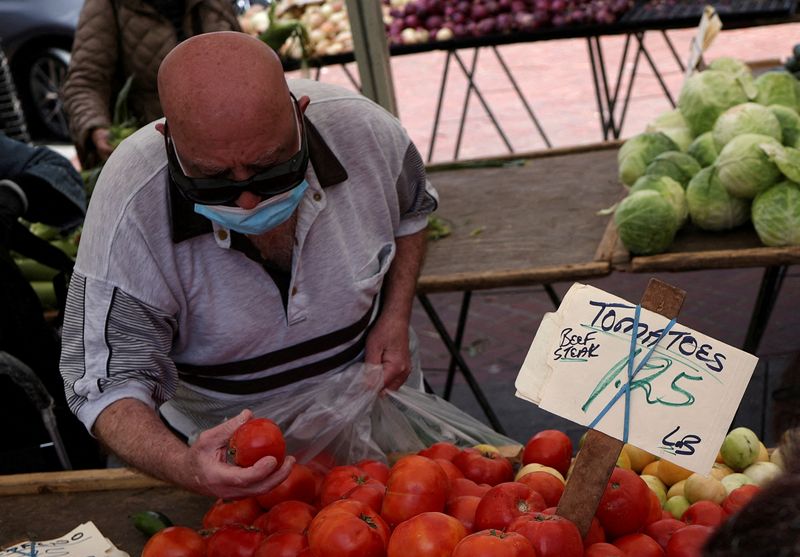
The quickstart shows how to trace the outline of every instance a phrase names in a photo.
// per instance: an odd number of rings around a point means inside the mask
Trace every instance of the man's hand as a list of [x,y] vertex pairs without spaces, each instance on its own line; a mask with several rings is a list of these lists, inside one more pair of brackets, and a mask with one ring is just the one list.
[[110,142],[110,130],[106,128],[96,128],[92,131],[91,138],[93,143],[101,160],[104,161],[108,159],[114,149]]
[[398,319],[388,314],[383,314],[378,319],[369,333],[366,342],[365,359],[366,363],[382,365],[384,374],[384,389],[396,390],[405,383],[411,370],[411,358],[409,346],[408,322],[402,319]]
[[280,484],[289,474],[294,463],[294,458],[288,455],[279,469],[276,459],[270,456],[264,457],[251,466],[244,468],[227,463],[227,455],[228,441],[237,428],[253,417],[251,411],[245,410],[236,417],[201,433],[194,444],[189,449],[187,455],[187,474],[193,483],[192,488],[196,491],[225,499],[232,499],[258,495],[270,490]]

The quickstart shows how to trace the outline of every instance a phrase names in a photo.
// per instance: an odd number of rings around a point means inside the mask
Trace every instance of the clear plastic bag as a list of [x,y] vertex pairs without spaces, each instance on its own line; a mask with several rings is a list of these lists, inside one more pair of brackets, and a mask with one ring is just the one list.
[[438,441],[447,441],[464,447],[484,443],[501,446],[517,444],[439,397],[405,386],[396,391],[383,391],[383,378],[381,366],[356,363],[337,373],[323,376],[313,383],[293,392],[284,392],[279,398],[273,397],[252,407],[254,414],[272,419],[281,427],[287,442],[287,451],[296,456],[300,462],[306,462],[321,454],[334,457],[338,464],[352,463],[367,458],[388,461],[391,454],[416,452]]

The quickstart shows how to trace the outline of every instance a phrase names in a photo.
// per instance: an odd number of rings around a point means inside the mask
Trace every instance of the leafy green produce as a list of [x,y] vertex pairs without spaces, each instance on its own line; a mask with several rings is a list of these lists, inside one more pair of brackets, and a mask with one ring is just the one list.
[[57,275],[59,271],[29,258],[21,258],[19,259],[15,259],[15,263],[21,272],[23,276],[28,282],[41,281],[51,281]]
[[428,224],[427,235],[429,240],[437,240],[449,236],[452,232],[451,226],[444,220],[434,215],[430,215],[428,218]]
[[679,150],[677,145],[668,136],[661,132],[645,132],[629,139],[623,144],[618,152],[618,158],[619,178],[623,184],[630,186],[640,177],[644,174],[647,167],[653,159],[663,152]]
[[768,246],[779,246],[800,245],[800,185],[789,181],[783,181],[758,195],[753,202],[752,211],[752,220],[757,233],[762,242]]
[[679,110],[675,109],[664,113],[657,117],[654,121],[647,125],[645,132],[662,132],[675,142],[681,151],[686,151],[693,139],[693,135],[683,116]]
[[672,206],[678,221],[678,227],[682,226],[685,222],[688,216],[688,208],[684,188],[675,180],[667,176],[652,176],[644,175],[631,187],[630,194],[639,191],[651,190],[656,191],[666,198]]
[[749,101],[756,93],[755,88],[742,77],[724,71],[714,70],[707,70],[693,75],[686,80],[680,93],[678,101],[678,107],[692,132],[696,136],[711,130],[718,117],[729,108]]
[[790,147],[770,145],[762,145],[761,148],[772,162],[774,162],[782,174],[787,178],[792,181],[800,183],[800,150]]
[[780,179],[781,174],[776,164],[772,162],[761,147],[763,145],[781,146],[779,142],[774,138],[757,134],[742,134],[731,140],[721,151],[715,164],[718,170],[720,181],[729,193],[735,197],[750,199],[774,184]]
[[718,154],[718,150],[714,141],[712,132],[710,131],[702,134],[695,138],[687,150],[687,154],[691,156],[703,167],[707,167],[715,163]]
[[113,147],[117,147],[121,141],[133,134],[137,129],[137,124],[135,118],[129,113],[127,99],[133,82],[134,76],[129,76],[116,98],[113,117],[111,126],[109,130],[110,138],[110,143]]
[[686,191],[686,196],[690,218],[695,225],[703,230],[718,231],[730,229],[745,223],[750,218],[750,204],[748,200],[732,197],[722,185],[719,179],[716,168],[708,167],[699,172],[690,182]]
[[620,237],[624,245],[631,253],[644,255],[663,252],[670,246],[679,227],[678,219],[673,205],[662,195],[656,191],[648,190],[643,190],[631,194],[621,201],[616,210],[614,220]]
[[800,83],[791,73],[784,71],[774,71],[762,74],[755,80],[755,84],[757,91],[756,102],[767,106],[776,104],[788,107],[797,110],[800,108]]
[[748,88],[752,89],[753,78],[751,70],[747,64],[733,57],[720,57],[711,62],[708,66],[708,69],[725,72],[733,75],[739,78],[743,83],[748,84]]
[[717,119],[712,130],[714,141],[719,151],[735,137],[744,133],[759,134],[772,137],[779,141],[782,141],[782,130],[780,122],[775,114],[768,107],[755,103],[743,103],[727,110]]
[[771,105],[767,108],[776,116],[780,124],[782,133],[782,143],[787,146],[796,147],[800,147],[800,115],[793,109],[780,105]]
[[678,182],[684,189],[695,174],[701,170],[700,164],[691,156],[685,153],[674,151],[668,151],[659,155],[647,166],[645,175],[656,176],[667,176]]
[[47,280],[43,281],[31,281],[30,284],[45,309],[56,309],[58,305],[53,284],[51,280]]

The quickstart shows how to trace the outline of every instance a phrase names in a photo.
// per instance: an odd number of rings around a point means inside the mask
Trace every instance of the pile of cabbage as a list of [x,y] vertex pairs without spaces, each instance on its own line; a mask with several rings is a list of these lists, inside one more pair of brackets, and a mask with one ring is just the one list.
[[745,63],[731,58],[723,58],[713,61],[707,70],[695,74],[686,81],[679,96],[678,108],[660,115],[640,134],[626,141],[618,151],[619,180],[630,189],[629,194],[615,209],[615,222],[621,239],[630,253],[646,255],[663,252],[669,248],[677,231],[688,222],[703,230],[722,231],[741,226],[751,220],[760,239],[767,246],[800,245],[800,83],[794,75],[785,71],[768,72],[754,78]]

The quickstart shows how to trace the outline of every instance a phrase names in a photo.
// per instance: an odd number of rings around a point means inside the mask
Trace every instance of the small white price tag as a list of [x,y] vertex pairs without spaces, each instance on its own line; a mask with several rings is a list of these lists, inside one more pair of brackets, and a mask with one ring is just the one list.
[[633,362],[629,366],[633,330],[637,305],[590,286],[575,283],[564,298],[558,311],[545,316],[515,383],[518,397],[529,401],[550,412],[624,441],[627,420],[628,442],[655,455],[702,474],[709,472],[757,363],[756,357],[677,323],[668,328],[670,319],[640,308]]
[[80,525],[70,532],[59,538],[45,541],[27,541],[0,551],[0,557],[129,557],[127,553],[119,550],[106,538],[102,534],[91,521]]

